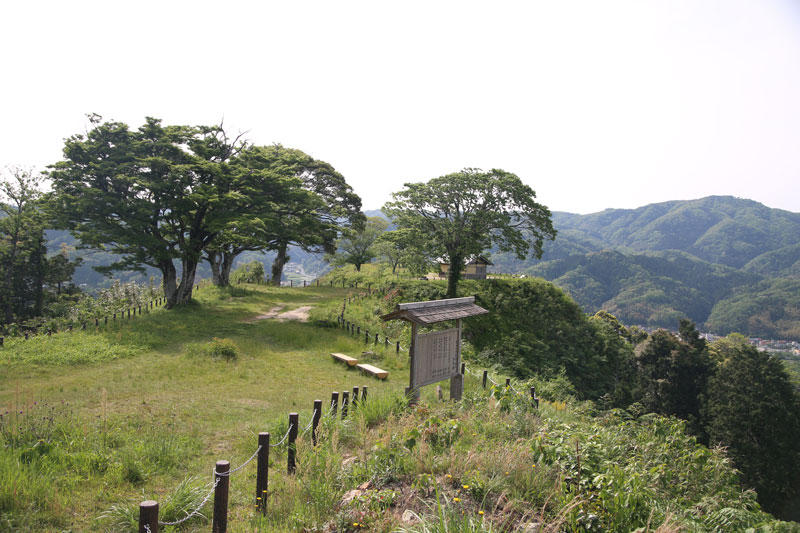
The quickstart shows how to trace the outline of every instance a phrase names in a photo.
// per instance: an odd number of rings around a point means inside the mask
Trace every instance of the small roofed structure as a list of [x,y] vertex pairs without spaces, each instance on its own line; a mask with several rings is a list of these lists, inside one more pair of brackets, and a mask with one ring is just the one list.
[[[491,261],[482,255],[472,256],[466,263],[463,273],[463,279],[487,279],[487,266],[494,265]],[[439,264],[439,278],[446,278],[449,273],[450,264],[440,261]]]
[[482,308],[474,303],[474,296],[468,297],[422,302],[403,303],[398,305],[396,310],[381,317],[385,321],[395,319],[401,319],[421,325],[429,325],[448,320],[456,320],[489,313],[486,309]]
[[[463,377],[461,373],[461,319],[486,314],[487,310],[475,304],[474,297],[469,297],[420,302],[403,303],[398,305],[396,310],[381,317],[384,321],[398,319],[411,322],[411,346],[409,350],[411,362],[409,386],[406,390],[412,404],[419,400],[419,390],[422,386],[450,378],[450,397],[457,400],[461,399],[463,388]],[[419,326],[430,326],[437,323],[456,320],[456,328],[420,334],[417,331]]]

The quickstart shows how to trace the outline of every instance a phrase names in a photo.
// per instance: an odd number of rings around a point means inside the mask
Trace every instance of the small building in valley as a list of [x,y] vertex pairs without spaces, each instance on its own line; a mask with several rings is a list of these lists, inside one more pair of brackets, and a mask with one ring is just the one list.
[[[477,280],[486,279],[487,275],[487,266],[494,265],[491,261],[482,255],[478,255],[470,258],[466,261],[465,268],[463,272],[463,279],[470,279]],[[439,265],[439,278],[448,278],[450,265],[440,260]]]

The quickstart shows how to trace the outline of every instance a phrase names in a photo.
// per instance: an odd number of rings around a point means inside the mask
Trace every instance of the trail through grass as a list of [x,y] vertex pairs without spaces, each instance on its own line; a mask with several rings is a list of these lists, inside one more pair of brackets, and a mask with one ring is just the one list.
[[[360,353],[364,345],[335,327],[324,327],[318,322],[262,320],[247,321],[278,306],[287,311],[342,299],[343,290],[326,288],[271,288],[254,286],[223,291],[211,288],[200,291],[194,304],[170,311],[161,310],[103,327],[33,338],[27,341],[10,339],[0,351],[0,411],[6,431],[28,433],[26,443],[0,448],[0,529],[95,530],[98,516],[113,505],[134,498],[165,496],[190,475],[208,479],[215,460],[228,458],[234,466],[252,454],[258,431],[285,431],[287,412],[298,411],[303,427],[309,422],[313,400],[320,399],[327,405],[331,392],[368,384],[372,395],[383,389],[402,390],[405,374],[394,370],[385,384],[333,363],[328,352]],[[61,429],[44,435],[33,420],[49,414],[39,411],[44,403],[60,407],[54,417]],[[214,345],[221,339],[235,353],[235,358],[213,357]]]

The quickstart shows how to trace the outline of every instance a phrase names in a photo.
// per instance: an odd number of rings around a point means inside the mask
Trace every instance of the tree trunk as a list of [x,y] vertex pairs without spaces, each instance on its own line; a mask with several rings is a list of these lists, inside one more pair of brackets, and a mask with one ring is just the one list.
[[189,259],[184,259],[182,262],[182,268],[181,279],[176,291],[177,295],[176,300],[176,304],[185,304],[191,302],[192,294],[198,261]]
[[221,265],[223,253],[214,251],[216,252],[207,252],[206,259],[210,265],[212,273],[212,281],[215,286],[220,287],[226,286],[221,281]]
[[222,262],[220,268],[219,274],[220,278],[220,283],[218,286],[222,287],[226,287],[230,285],[230,274],[234,260],[238,253],[230,252],[223,252],[222,257]]
[[358,273],[359,271],[360,273],[361,263],[354,263],[355,269]]
[[463,262],[464,259],[462,255],[454,253],[455,254],[448,254],[450,261],[448,277],[448,281],[447,298],[456,298],[457,285],[461,278],[461,274],[464,267]]
[[176,270],[171,260],[163,261],[158,265],[162,273],[162,285],[167,309],[170,309],[175,306],[176,302],[177,292]]
[[281,243],[278,245],[276,258],[273,262],[271,270],[272,274],[271,275],[272,283],[277,286],[280,286],[280,283],[284,266],[289,261],[290,257],[286,255],[288,243]]

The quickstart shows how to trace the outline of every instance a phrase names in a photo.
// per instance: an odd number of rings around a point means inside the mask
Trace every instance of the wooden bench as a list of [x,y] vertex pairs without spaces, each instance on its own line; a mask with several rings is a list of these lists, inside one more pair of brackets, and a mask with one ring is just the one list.
[[388,372],[372,365],[366,364],[358,364],[355,366],[361,370],[361,371],[374,376],[382,380],[387,378]]
[[358,360],[354,358],[341,353],[331,353],[330,355],[336,360],[346,363],[349,366],[354,366],[358,364]]

